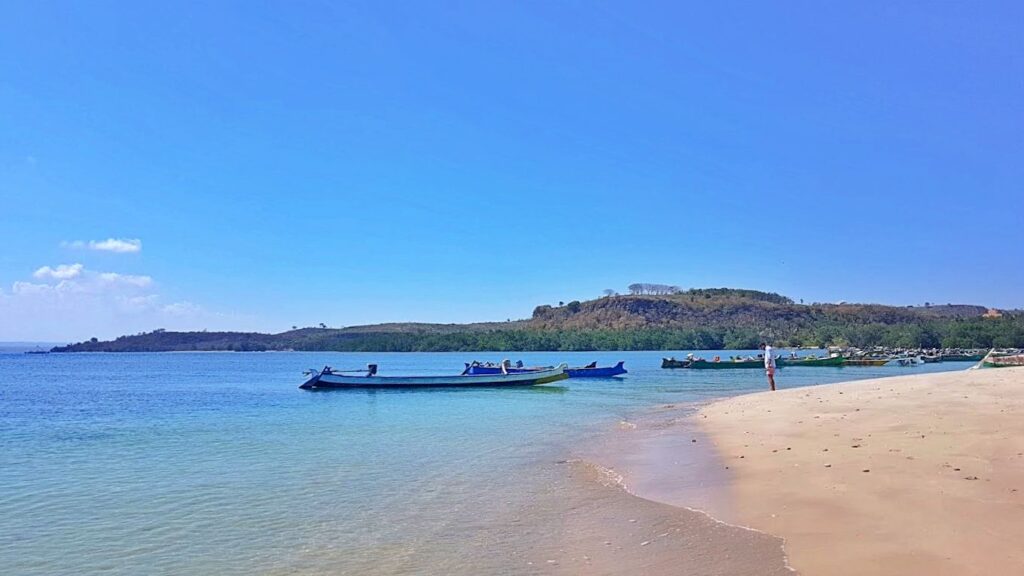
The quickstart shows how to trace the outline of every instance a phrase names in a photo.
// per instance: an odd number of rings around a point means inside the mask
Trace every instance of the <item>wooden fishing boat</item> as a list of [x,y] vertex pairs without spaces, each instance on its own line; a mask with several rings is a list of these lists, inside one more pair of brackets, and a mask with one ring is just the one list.
[[688,361],[684,368],[695,369],[764,369],[764,361],[759,359],[753,360],[728,360],[710,361],[700,358]]
[[567,372],[570,378],[606,378],[619,376],[628,373],[624,366],[624,361],[620,361],[612,366],[597,366],[595,362],[586,366],[575,368],[569,368]]
[[883,366],[892,360],[889,358],[845,358],[842,364],[844,366]]
[[764,368],[763,359],[757,359],[749,360],[736,359],[722,360],[717,357],[711,360],[706,360],[702,358],[690,357],[683,360],[678,360],[674,358],[663,358],[662,363],[662,368],[677,369],[675,368],[694,369],[743,369]]
[[990,354],[985,356],[982,362],[982,367],[987,368],[1024,367],[1024,354],[1008,355],[1000,355]]
[[[605,378],[619,376],[627,373],[623,360],[612,366],[598,367],[595,362],[583,367],[567,368],[568,378]],[[502,373],[500,365],[487,365],[476,362],[466,363],[466,368],[463,374],[474,375],[490,375]],[[552,367],[517,367],[506,368],[508,374],[515,374],[551,370]]]
[[941,354],[941,362],[977,362],[985,358],[985,354],[950,353],[952,354]]
[[776,358],[776,367],[837,367],[844,366],[845,358],[841,356],[833,356],[835,357],[815,358],[817,357],[789,358]]
[[691,360],[688,359],[684,360],[678,360],[674,358],[663,358],[661,368],[666,369],[687,368]]
[[306,390],[329,389],[384,388],[408,388],[421,387],[425,388],[464,387],[505,387],[541,385],[562,380],[568,378],[567,365],[563,364],[549,369],[512,374],[435,376],[378,376],[376,364],[371,364],[362,375],[344,371],[338,371],[326,366],[323,370],[310,370],[305,373],[310,378],[299,387]]

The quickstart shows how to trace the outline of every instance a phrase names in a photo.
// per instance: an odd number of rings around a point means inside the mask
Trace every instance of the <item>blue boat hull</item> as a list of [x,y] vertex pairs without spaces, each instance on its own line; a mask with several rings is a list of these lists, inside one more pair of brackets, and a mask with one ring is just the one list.
[[[624,361],[620,361],[616,365],[609,367],[596,367],[592,368],[580,367],[567,369],[568,378],[608,378],[622,375],[628,373],[624,366]],[[484,366],[471,364],[467,364],[465,374],[478,375],[492,375],[501,373],[501,368],[493,366]],[[536,372],[542,368],[510,368],[507,373],[514,374]]]

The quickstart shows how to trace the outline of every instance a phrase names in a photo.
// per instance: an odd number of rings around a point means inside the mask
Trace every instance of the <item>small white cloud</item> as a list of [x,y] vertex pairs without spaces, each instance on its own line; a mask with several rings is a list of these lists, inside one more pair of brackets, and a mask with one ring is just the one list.
[[123,239],[108,238],[108,239],[99,241],[93,240],[87,242],[79,240],[62,242],[62,246],[77,249],[86,249],[119,253],[137,253],[141,251],[142,247],[142,243],[140,239]]
[[149,295],[131,296],[120,296],[117,300],[120,305],[121,310],[132,313],[146,312],[152,310],[158,306],[160,298],[158,294],[147,294]]
[[101,241],[90,241],[89,245],[90,249],[104,251],[108,251],[120,253],[136,253],[141,252],[142,244],[140,239],[118,239],[111,238]]
[[46,279],[65,280],[75,278],[81,275],[83,269],[83,265],[79,263],[69,265],[63,264],[53,268],[49,266],[44,266],[36,270],[33,275],[36,279]]
[[36,284],[29,282],[17,281],[12,284],[12,294],[17,295],[23,295],[42,294],[52,292],[54,288],[52,286],[45,284]]
[[106,273],[99,273],[98,277],[101,281],[112,284],[118,284],[129,285],[139,287],[148,287],[154,282],[150,276],[140,275],[130,275],[108,272]]
[[200,306],[188,301],[182,301],[166,305],[162,307],[161,311],[172,316],[196,316],[205,313],[205,310]]

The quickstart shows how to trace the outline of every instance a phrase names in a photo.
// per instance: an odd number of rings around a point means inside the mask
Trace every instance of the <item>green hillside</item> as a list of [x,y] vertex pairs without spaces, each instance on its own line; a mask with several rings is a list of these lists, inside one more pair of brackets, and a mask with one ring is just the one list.
[[386,324],[340,328],[303,328],[276,334],[224,332],[169,332],[161,330],[104,341],[89,341],[53,349],[59,352],[96,351],[119,352],[141,351],[270,350],[396,351],[555,350],[729,349],[754,348],[764,339],[780,346],[822,346],[831,345],[921,347],[1024,347],[1024,313],[1008,310],[993,315],[985,306],[955,305],[900,307],[872,304],[802,304],[778,294],[750,290],[698,289],[683,291],[660,285],[633,285],[656,287],[629,295],[612,295],[599,299],[538,306],[530,319],[507,322],[468,324]]

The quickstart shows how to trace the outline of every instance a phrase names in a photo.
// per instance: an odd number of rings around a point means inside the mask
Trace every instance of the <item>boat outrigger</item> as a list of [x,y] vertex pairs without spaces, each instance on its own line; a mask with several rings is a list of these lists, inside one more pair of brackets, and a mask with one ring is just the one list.
[[[598,367],[595,361],[583,367],[567,368],[568,378],[608,378],[622,375],[628,373],[624,366],[624,361],[620,361],[613,366]],[[496,374],[502,374],[502,364],[485,363],[475,362],[465,364],[466,368],[463,374],[475,375]],[[523,367],[520,362],[513,366],[506,366],[505,371],[510,374],[533,372],[552,369],[552,367]]]
[[339,371],[327,366],[322,370],[311,369],[305,372],[309,379],[301,385],[300,389],[310,390],[327,389],[441,387],[497,387],[530,386],[550,383],[568,378],[567,365],[563,364],[550,369],[513,374],[434,376],[377,376],[377,364],[369,364],[366,370],[348,371]]

